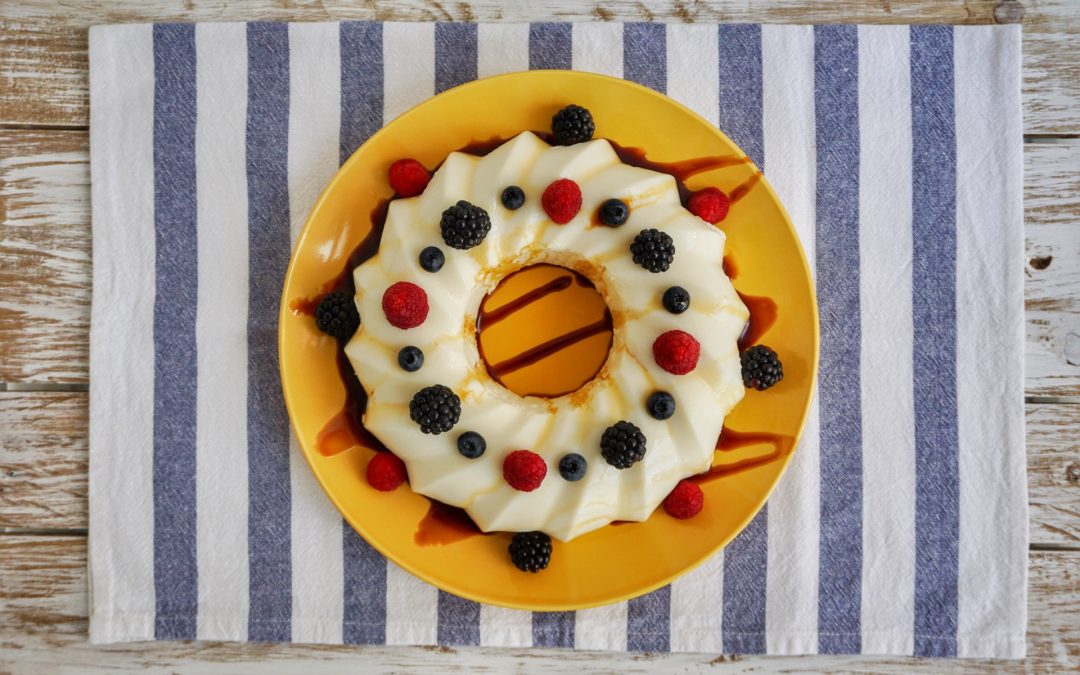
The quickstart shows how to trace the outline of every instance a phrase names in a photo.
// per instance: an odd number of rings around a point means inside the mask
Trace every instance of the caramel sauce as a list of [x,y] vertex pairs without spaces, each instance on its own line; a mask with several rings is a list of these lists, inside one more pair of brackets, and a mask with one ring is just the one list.
[[[544,342],[523,352],[516,356],[494,364],[487,364],[488,371],[496,379],[538,362],[549,356],[590,337],[611,331],[613,324],[611,312],[606,311],[603,319]],[[550,395],[553,397],[562,394]]]
[[740,432],[723,427],[716,445],[716,453],[732,452],[750,446],[761,444],[770,444],[773,448],[769,454],[740,460],[730,463],[713,466],[708,472],[691,478],[695,483],[706,483],[727,476],[734,475],[756,467],[764,465],[788,455],[794,448],[794,439],[789,436],[765,432]]
[[778,310],[775,301],[766,296],[752,296],[736,291],[740,298],[749,310],[750,316],[746,326],[738,342],[740,352],[754,344],[773,326],[777,318]]
[[748,179],[734,189],[729,195],[730,202],[733,204],[737,202],[745,196],[758,184],[762,177],[760,172],[755,171]]
[[555,278],[549,282],[540,286],[493,310],[485,310],[482,306],[478,314],[477,327],[478,333],[485,328],[489,328],[496,323],[506,318],[515,312],[547,296],[569,288],[574,280],[573,275],[569,274]]
[[303,315],[307,316],[314,317],[321,298],[321,296],[317,298],[296,298],[289,303],[289,309],[295,314]]
[[414,535],[414,542],[420,546],[444,545],[454,543],[478,535],[485,535],[463,509],[450,506],[438,501],[428,498],[429,507],[424,517],[420,520]]
[[738,268],[734,258],[730,255],[724,255],[722,262],[722,269],[729,279],[734,280],[738,275]]

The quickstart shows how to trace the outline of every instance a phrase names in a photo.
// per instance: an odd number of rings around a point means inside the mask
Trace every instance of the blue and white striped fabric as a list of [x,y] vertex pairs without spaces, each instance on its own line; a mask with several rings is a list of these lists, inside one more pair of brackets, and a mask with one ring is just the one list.
[[[1024,647],[1027,525],[1022,406],[1022,272],[1020,35],[1018,27],[586,24],[478,25],[345,22],[318,24],[133,25],[95,28],[90,33],[94,286],[91,346],[90,495],[91,639],[100,642],[146,639],[209,639],[338,643],[557,646],[591,649],[765,653],[873,653],[1021,658]],[[574,68],[625,77],[671,95],[722,128],[762,167],[791,214],[815,272],[822,336],[819,390],[802,444],[767,507],[727,549],[670,586],[629,602],[579,612],[532,614],[468,602],[427,585],[384,560],[344,523],[316,484],[292,439],[278,383],[275,316],[291,244],[315,198],[343,160],[384,123],[433,94],[478,77],[531,68]]]

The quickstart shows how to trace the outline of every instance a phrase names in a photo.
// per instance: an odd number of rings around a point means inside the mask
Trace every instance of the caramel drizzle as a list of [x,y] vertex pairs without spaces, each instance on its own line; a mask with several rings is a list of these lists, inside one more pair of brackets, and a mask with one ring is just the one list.
[[478,318],[478,328],[488,328],[511,315],[515,312],[549,295],[566,289],[573,284],[573,275],[565,275],[556,278],[491,311],[487,311],[481,308]]
[[495,377],[501,377],[533,364],[579,342],[612,329],[613,323],[610,311],[606,311],[603,319],[542,343],[513,357],[489,366],[488,370]]
[[730,201],[733,205],[745,196],[758,184],[762,177],[760,172],[755,171],[748,179],[734,189],[729,196]]

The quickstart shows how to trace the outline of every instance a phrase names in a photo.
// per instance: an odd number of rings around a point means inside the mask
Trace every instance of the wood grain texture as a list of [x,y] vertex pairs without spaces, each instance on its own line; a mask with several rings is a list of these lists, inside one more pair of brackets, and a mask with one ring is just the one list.
[[[519,21],[542,20],[579,21],[594,20],[617,21],[823,23],[931,23],[984,24],[1013,20],[1021,13],[1024,26],[1024,119],[1026,133],[1074,133],[1080,130],[1080,41],[1077,37],[1080,6],[1072,0],[1030,0],[1019,4],[988,0],[791,0],[769,3],[750,3],[743,0],[679,0],[647,3],[634,0],[553,0],[541,4],[518,1],[479,0],[460,2],[429,0],[354,3],[343,0],[296,2],[289,0],[258,0],[242,2],[168,0],[60,3],[43,0],[8,0],[0,17],[0,124],[85,125],[88,117],[86,31],[90,25],[121,22],[286,20],[301,21],[368,19],[403,21]],[[1000,11],[1003,4],[1013,11]]]
[[1080,585],[1077,578],[1080,552],[1033,552],[1030,557],[1028,657],[1024,662],[980,661],[945,661],[907,658],[844,657],[742,657],[695,654],[648,654],[519,649],[315,646],[311,645],[212,643],[143,643],[98,647],[87,644],[86,541],[80,537],[33,537],[7,536],[0,541],[0,631],[0,671],[10,669],[16,672],[116,672],[151,667],[161,670],[180,670],[191,673],[215,672],[271,674],[296,672],[301,666],[317,664],[318,672],[354,672],[358,667],[367,672],[519,672],[523,670],[562,673],[624,672],[635,673],[698,670],[710,667],[737,669],[766,669],[773,672],[824,671],[842,673],[865,672],[891,673],[942,672],[978,673],[993,669],[1065,672],[1080,667],[1080,641],[1074,628],[1080,621]]

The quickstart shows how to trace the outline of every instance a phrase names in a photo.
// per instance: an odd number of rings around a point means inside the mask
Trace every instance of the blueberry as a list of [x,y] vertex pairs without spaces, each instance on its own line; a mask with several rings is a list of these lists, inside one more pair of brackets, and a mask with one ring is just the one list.
[[584,477],[587,467],[587,462],[583,456],[577,453],[569,453],[561,458],[559,462],[559,471],[561,476],[567,481],[574,482],[579,480]]
[[608,199],[601,205],[599,213],[600,221],[606,225],[616,227],[623,225],[627,221],[629,214],[629,208],[627,204],[619,199]]
[[679,314],[684,312],[690,307],[690,294],[686,289],[680,286],[672,286],[665,291],[662,299],[663,305],[668,312],[675,314]]
[[501,197],[501,201],[504,207],[513,210],[519,209],[525,203],[525,195],[523,190],[519,186],[511,185],[503,190]]
[[486,441],[478,432],[468,431],[461,434],[457,440],[457,445],[459,453],[465,457],[471,459],[475,459],[483,455],[486,449]]
[[445,257],[442,251],[438,247],[430,246],[422,250],[419,256],[419,265],[426,271],[432,273],[438,272],[443,266],[445,262]]
[[399,351],[398,358],[398,362],[400,367],[407,372],[414,372],[418,370],[423,366],[424,360],[424,355],[421,349],[414,346],[406,346]]
[[647,410],[652,417],[658,420],[665,420],[671,417],[675,413],[676,407],[676,402],[672,395],[666,392],[660,391],[651,394],[647,401]]

